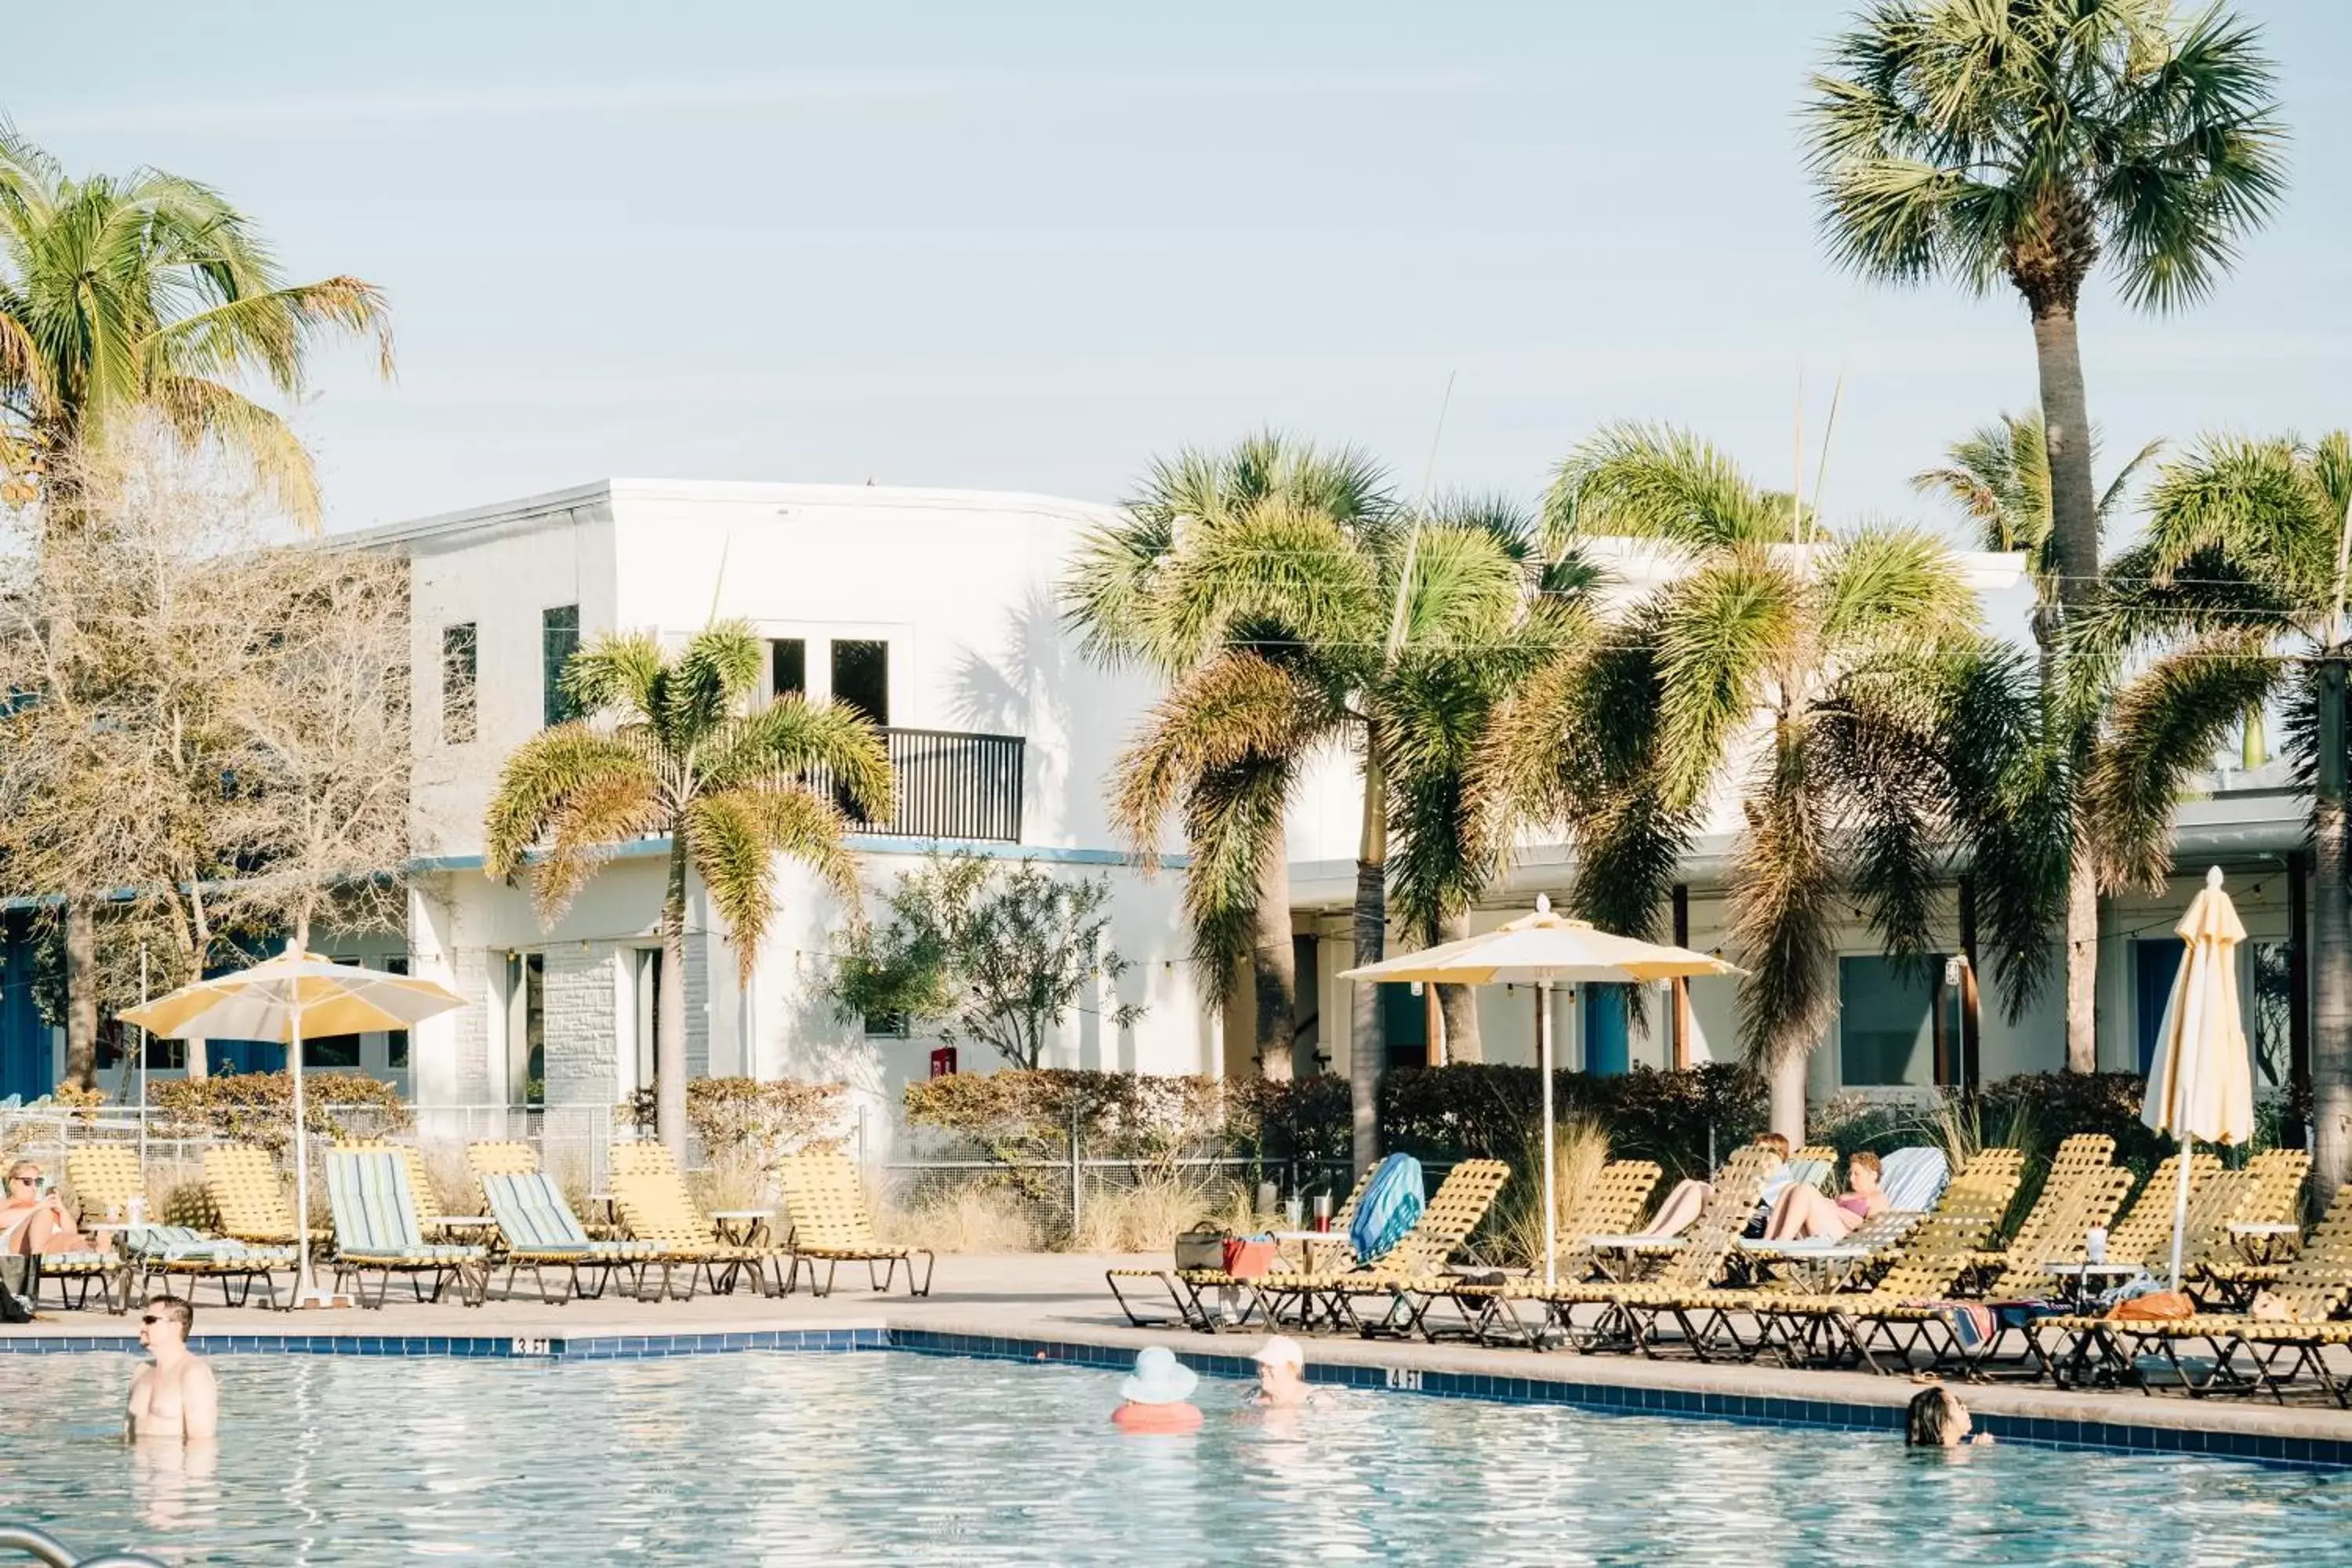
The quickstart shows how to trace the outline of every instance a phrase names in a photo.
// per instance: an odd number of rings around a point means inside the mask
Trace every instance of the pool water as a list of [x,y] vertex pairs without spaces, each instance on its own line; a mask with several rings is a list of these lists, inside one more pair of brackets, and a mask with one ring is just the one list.
[[1126,1436],[1108,1424],[1118,1376],[1098,1370],[875,1352],[765,1353],[574,1364],[278,1356],[221,1357],[225,1437],[211,1460],[172,1445],[124,1445],[116,1433],[134,1357],[69,1353],[5,1361],[0,1519],[37,1522],[84,1552],[130,1545],[177,1564],[380,1564],[426,1557],[523,1563],[1861,1563],[1899,1568],[1951,1563],[2316,1563],[2352,1550],[2352,1477],[2185,1456],[2095,1454],[2014,1446],[1946,1454],[1906,1452],[1895,1438],[1349,1391],[1326,1408],[1270,1421],[1240,1412],[1243,1384],[1204,1379],[1195,1397],[1210,1417],[1197,1436]]

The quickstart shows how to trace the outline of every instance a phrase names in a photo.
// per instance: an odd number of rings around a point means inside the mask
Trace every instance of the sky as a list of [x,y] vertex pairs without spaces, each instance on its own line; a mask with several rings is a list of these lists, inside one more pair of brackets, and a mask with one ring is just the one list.
[[[97,51],[79,7],[33,7],[12,18],[0,112],[79,172],[152,164],[214,184],[253,217],[297,279],[351,272],[381,285],[396,312],[398,378],[382,385],[357,351],[325,354],[297,425],[319,458],[332,529],[394,521],[617,475],[996,488],[1114,501],[1153,455],[1225,441],[1263,423],[1363,447],[1392,468],[1400,486],[1536,497],[1560,457],[1604,421],[1667,420],[1717,440],[1775,488],[1797,468],[1832,515],[1948,521],[1906,481],[1970,427],[2034,397],[2031,331],[2015,298],[1858,282],[1827,260],[1797,145],[1808,72],[1856,0],[1682,0],[1676,4],[987,4],[417,1],[368,7],[114,0]],[[2101,287],[2084,304],[2085,379],[2109,464],[2152,438],[2352,424],[2352,216],[2336,168],[2352,144],[2352,11],[2333,0],[2240,0],[2278,60],[2294,174],[2287,204],[2211,300],[2168,318],[2133,313]]]

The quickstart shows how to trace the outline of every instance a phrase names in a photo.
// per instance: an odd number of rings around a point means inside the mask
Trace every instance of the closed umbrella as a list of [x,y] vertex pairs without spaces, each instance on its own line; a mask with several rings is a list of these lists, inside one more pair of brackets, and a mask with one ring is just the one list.
[[310,1253],[310,1192],[301,1043],[307,1037],[402,1029],[463,1005],[463,999],[433,981],[337,963],[289,943],[286,953],[236,973],[195,982],[119,1016],[123,1019],[162,1037],[257,1040],[286,1044],[290,1074],[297,1203],[298,1306],[328,1301],[311,1279]]
[[1486,932],[1341,973],[1340,978],[1360,981],[1466,984],[1529,984],[1538,992],[1538,1046],[1542,1115],[1546,1285],[1556,1282],[1556,1209],[1553,1188],[1553,1048],[1549,994],[1555,984],[1642,984],[1671,979],[1739,973],[1738,967],[1706,953],[1613,934],[1553,912],[1548,897],[1538,895],[1535,910]]
[[2191,1147],[2196,1139],[2223,1144],[2243,1143],[2253,1131],[2253,1106],[2249,1050],[2242,1021],[2235,970],[2235,951],[2247,936],[2216,866],[2175,929],[2186,944],[2181,965],[2166,1006],[2141,1117],[2150,1129],[2175,1136],[2180,1144],[2170,1260],[2171,1286],[2179,1289]]

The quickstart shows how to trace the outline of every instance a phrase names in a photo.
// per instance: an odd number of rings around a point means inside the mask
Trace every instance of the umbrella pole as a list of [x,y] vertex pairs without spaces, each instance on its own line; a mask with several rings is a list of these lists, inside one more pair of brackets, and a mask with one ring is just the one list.
[[302,1051],[301,1005],[298,985],[290,1014],[289,1054],[293,1120],[293,1143],[296,1169],[296,1205],[298,1266],[295,1301],[297,1308],[326,1303],[319,1292],[312,1271],[310,1251],[310,1192]]
[[[144,1026],[140,1026],[138,1037],[140,1100],[138,1126],[139,1141],[139,1159],[142,1194],[145,1186],[149,1154],[148,1116],[149,1110],[149,1048],[152,1036]],[[142,943],[141,950],[140,983],[140,1003],[142,1009],[148,1003],[148,951]]]
[[1538,1033],[1542,1130],[1542,1204],[1545,1235],[1545,1282],[1548,1289],[1556,1285],[1556,1234],[1557,1217],[1554,1162],[1553,1044],[1549,979],[1538,979]]
[[2184,1231],[2189,1187],[2189,1173],[2194,1144],[2193,1139],[2184,1134],[2179,1145],[2170,1255],[2170,1289],[2177,1292],[2179,1289],[2182,1266]]

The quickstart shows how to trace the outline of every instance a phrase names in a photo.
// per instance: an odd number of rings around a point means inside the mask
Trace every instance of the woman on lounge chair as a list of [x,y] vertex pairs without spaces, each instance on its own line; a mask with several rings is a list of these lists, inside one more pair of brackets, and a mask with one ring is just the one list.
[[1849,1161],[1849,1191],[1833,1199],[1803,1184],[1790,1184],[1774,1205],[1765,1232],[1766,1240],[1843,1239],[1866,1220],[1886,1210],[1890,1206],[1880,1184],[1881,1162],[1876,1154],[1864,1150],[1853,1154]]
[[41,1192],[43,1173],[38,1163],[21,1159],[7,1170],[5,1195],[0,1195],[0,1253],[21,1255],[48,1255],[97,1250],[96,1243],[79,1233],[57,1194]]
[[[1714,1194],[1712,1183],[1689,1178],[1677,1184],[1670,1193],[1648,1226],[1634,1235],[1664,1238],[1676,1237],[1695,1221]],[[1758,1136],[1754,1144],[1770,1149],[1779,1163],[1764,1184],[1764,1200],[1769,1205],[1794,1183],[1785,1168],[1791,1149],[1788,1139],[1780,1133],[1769,1132]]]

